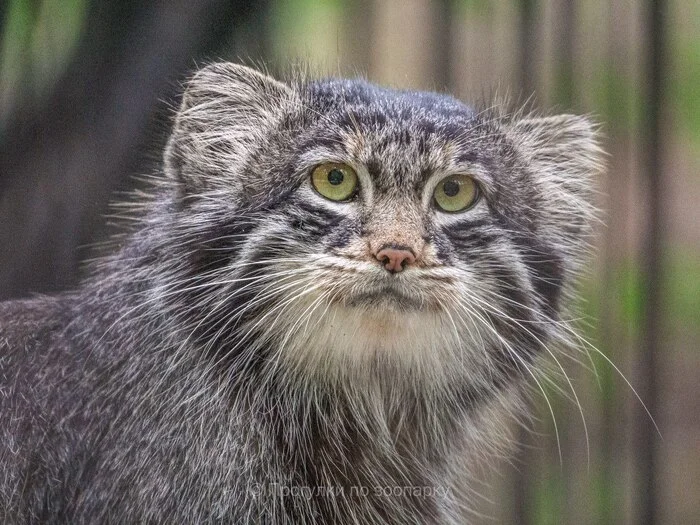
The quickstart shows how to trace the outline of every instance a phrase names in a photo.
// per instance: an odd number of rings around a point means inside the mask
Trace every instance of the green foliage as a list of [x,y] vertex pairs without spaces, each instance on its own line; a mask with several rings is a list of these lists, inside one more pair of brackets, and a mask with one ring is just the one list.
[[[49,0],[38,2],[27,0],[10,0],[0,43],[0,110],[8,110],[21,98],[40,97],[46,95],[64,70],[73,53],[82,29],[87,9],[87,0],[64,0],[60,2]],[[27,91],[27,85],[32,89]]]
[[564,500],[565,485],[562,471],[557,465],[550,462],[543,462],[542,465],[546,470],[540,475],[534,485],[532,522],[541,525],[557,525],[561,523],[563,512],[562,503]]
[[669,102],[673,109],[675,118],[694,140],[700,141],[700,44],[697,40],[680,42],[674,53],[675,61],[675,66],[673,70],[669,87]]
[[668,269],[666,279],[665,295],[664,300],[665,312],[670,322],[680,327],[688,333],[693,333],[700,336],[700,326],[698,322],[700,318],[700,257],[689,253],[672,253],[668,258]]
[[[645,292],[642,270],[635,261],[627,261],[612,269],[612,275],[609,283],[604,283],[598,278],[591,278],[582,283],[580,299],[576,309],[587,322],[581,326],[583,336],[618,365],[620,360],[615,354],[617,350],[600,330],[604,321],[621,324],[626,335],[633,344],[640,340],[645,304]],[[700,340],[700,325],[697,320],[700,313],[700,257],[695,253],[672,248],[666,251],[662,276],[656,276],[663,279],[662,320],[664,327],[670,330],[680,331],[694,340]],[[622,515],[621,505],[624,499],[624,489],[621,478],[614,465],[594,463],[586,475],[586,484],[590,491],[586,494],[576,494],[576,499],[588,502],[588,515],[599,523],[618,523]],[[584,380],[597,381],[598,402],[600,407],[609,414],[618,412],[622,397],[627,387],[607,360],[592,350],[591,357],[597,373],[597,378],[592,374],[583,374]],[[533,511],[535,519],[533,523],[561,523],[562,517],[560,504],[563,496],[557,483],[564,482],[551,464],[543,473],[548,479],[537,479]],[[682,347],[670,346],[662,347],[662,352],[687,351],[691,346]],[[603,312],[601,307],[603,296],[611,300],[610,312]],[[602,315],[611,315],[612,319],[603,319]],[[571,431],[571,428],[563,428],[562,432]],[[671,332],[664,330],[667,339]]]
[[492,15],[494,6],[492,0],[454,0],[453,2],[458,9],[461,10],[463,15],[472,16],[483,16]]
[[611,465],[602,465],[600,469],[589,473],[590,485],[592,487],[593,493],[591,500],[592,506],[590,516],[598,516],[598,523],[605,524],[614,524],[620,522],[621,503],[623,500],[623,493],[622,488],[612,475]]
[[[691,28],[671,25],[668,29],[665,84],[666,92],[664,102],[672,109],[675,122],[696,141],[700,139],[700,58],[700,41]],[[645,112],[644,101],[645,82],[641,81],[646,61],[641,62],[642,69],[634,76],[621,70],[609,59],[602,58],[592,82],[595,110],[608,125],[609,131],[634,133],[639,130]],[[700,4],[683,6],[683,15],[694,19],[700,19]],[[563,77],[554,85],[558,96],[569,79]],[[643,35],[636,45],[645,45],[646,35]],[[561,98],[557,96],[556,101],[561,102]]]
[[10,100],[18,88],[23,76],[23,72],[26,68],[27,56],[25,50],[30,44],[33,22],[33,15],[30,1],[14,0],[6,7],[7,11],[5,24],[3,28],[2,41],[0,45],[0,103],[4,106],[9,106]]
[[341,28],[343,17],[347,15],[346,11],[347,3],[341,0],[298,0],[294,2],[286,1],[273,1],[271,12],[271,32],[275,37],[272,43],[275,56],[282,63],[301,59],[322,70],[333,70],[340,59],[340,51],[343,46]]
[[560,64],[557,68],[555,74],[555,79],[553,83],[554,88],[553,97],[553,101],[554,103],[563,107],[571,107],[574,97],[574,83],[575,81],[572,68]]
[[[602,305],[602,288],[603,284],[600,279],[589,278],[582,285],[576,308],[584,321],[577,328],[580,332],[583,339],[610,359],[615,360],[615,349],[610,347],[605,334],[601,333]],[[606,359],[592,348],[584,346],[583,350],[588,353],[588,358],[584,357],[584,361],[590,358],[590,363],[593,370],[588,380],[596,382],[600,404],[613,403],[617,392],[615,371]],[[621,299],[625,294],[626,281],[615,277],[605,293],[613,296],[612,308],[617,312],[621,309]],[[617,313],[612,314],[617,317]]]
[[668,46],[667,58],[669,71],[666,87],[667,91],[667,102],[672,109],[675,122],[696,141],[700,141],[700,41],[698,34],[700,15],[700,2],[683,2],[676,6],[676,19],[669,17]]
[[[694,254],[676,250],[668,253],[664,262],[663,289],[663,315],[666,322],[681,324],[689,330],[694,331],[698,330],[697,320],[700,313],[700,259]],[[627,264],[617,271],[618,279],[621,284],[619,299],[623,321],[633,328],[638,329],[643,319],[645,295],[641,270],[637,265]]]
[[619,311],[625,324],[634,328],[638,328],[641,324],[644,311],[645,292],[641,269],[636,265],[628,264],[617,270],[615,279],[621,283],[618,299],[620,303]]
[[87,9],[87,0],[73,0],[57,2],[50,0],[44,0],[39,7],[30,48],[31,60],[34,75],[38,80],[37,85],[45,91],[49,89],[52,82],[60,76],[72,54],[80,36]]
[[610,61],[601,61],[598,71],[593,80],[592,85],[595,110],[600,116],[603,121],[607,123],[608,128],[612,133],[633,132],[639,129],[643,109],[642,104],[643,93],[637,80],[619,69]]

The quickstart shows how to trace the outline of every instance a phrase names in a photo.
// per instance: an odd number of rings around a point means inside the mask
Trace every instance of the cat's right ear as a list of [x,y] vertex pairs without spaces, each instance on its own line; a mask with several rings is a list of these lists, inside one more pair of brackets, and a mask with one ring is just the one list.
[[596,177],[604,168],[605,155],[601,147],[599,127],[587,117],[567,114],[543,117],[528,116],[508,125],[508,132],[534,177],[541,192],[541,203],[540,232],[556,245],[559,252],[567,255],[566,260],[573,267],[580,267],[587,255],[587,247],[596,217],[595,200]]
[[284,102],[293,96],[293,91],[289,86],[253,69],[233,63],[214,63],[200,70],[187,83],[180,108],[175,118],[174,128],[165,150],[164,163],[166,173],[181,182],[186,193],[204,192],[225,184],[230,188],[237,185],[235,174],[237,166],[241,166],[249,153],[252,145],[260,142],[269,128],[278,122]]

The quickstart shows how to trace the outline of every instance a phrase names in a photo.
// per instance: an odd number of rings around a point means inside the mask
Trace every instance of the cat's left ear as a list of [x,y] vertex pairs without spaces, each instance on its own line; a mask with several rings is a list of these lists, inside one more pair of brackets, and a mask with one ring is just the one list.
[[580,262],[581,256],[592,228],[595,215],[595,205],[594,200],[597,175],[603,170],[605,154],[601,148],[598,125],[586,117],[564,114],[545,117],[526,117],[510,123],[509,133],[526,165],[533,175],[541,192],[543,203],[543,218],[552,240],[560,249],[569,253],[574,261]]

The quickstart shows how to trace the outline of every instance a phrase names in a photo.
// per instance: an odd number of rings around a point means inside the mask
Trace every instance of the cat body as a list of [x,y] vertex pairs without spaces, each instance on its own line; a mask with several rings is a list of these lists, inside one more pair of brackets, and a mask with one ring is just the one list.
[[[0,304],[0,520],[9,523],[464,523],[474,505],[469,482],[480,462],[508,447],[508,418],[520,415],[523,389],[536,378],[539,355],[566,338],[560,314],[584,256],[591,218],[591,177],[598,169],[600,153],[591,124],[581,116],[531,117],[476,111],[447,96],[383,89],[361,81],[330,80],[283,83],[242,66],[215,63],[196,74],[188,84],[165,155],[163,179],[154,189],[136,230],[117,252],[96,265],[92,276],[76,292]],[[319,168],[334,192],[337,177],[355,181],[350,194],[341,200],[315,184]],[[441,207],[470,184],[472,201],[456,212]]]

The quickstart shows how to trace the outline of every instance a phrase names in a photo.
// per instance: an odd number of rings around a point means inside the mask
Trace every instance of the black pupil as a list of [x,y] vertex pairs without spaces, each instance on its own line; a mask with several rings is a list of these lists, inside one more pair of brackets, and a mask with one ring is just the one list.
[[453,180],[451,180],[444,183],[443,190],[445,195],[449,197],[455,197],[459,192],[460,188],[460,184]]
[[336,168],[333,169],[328,172],[328,182],[332,185],[338,185],[342,183],[344,179],[344,175],[342,171]]

